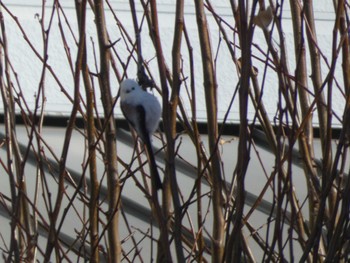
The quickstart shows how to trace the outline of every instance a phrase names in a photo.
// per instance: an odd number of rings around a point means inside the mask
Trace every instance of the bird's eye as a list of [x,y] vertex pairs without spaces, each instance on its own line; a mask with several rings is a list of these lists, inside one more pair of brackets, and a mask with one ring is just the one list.
[[132,90],[135,90],[135,87],[132,87]]

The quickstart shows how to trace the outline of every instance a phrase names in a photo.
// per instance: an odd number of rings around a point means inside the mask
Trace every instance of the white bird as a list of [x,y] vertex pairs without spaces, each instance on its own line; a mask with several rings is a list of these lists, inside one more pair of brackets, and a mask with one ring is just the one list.
[[155,96],[142,89],[136,81],[131,79],[125,79],[120,84],[120,105],[124,116],[135,130],[143,142],[146,147],[146,151],[149,159],[150,165],[151,176],[153,184],[157,190],[162,188],[162,184],[160,178],[157,168],[151,142],[151,135],[155,132],[158,127],[162,111],[160,103]]

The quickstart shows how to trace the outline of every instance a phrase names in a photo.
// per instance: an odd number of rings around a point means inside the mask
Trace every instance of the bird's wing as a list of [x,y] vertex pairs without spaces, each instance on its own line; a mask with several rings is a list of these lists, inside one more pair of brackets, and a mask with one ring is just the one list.
[[142,140],[143,141],[145,141],[145,138],[149,136],[145,126],[146,122],[145,120],[146,118],[146,114],[143,106],[141,105],[135,105],[123,102],[121,104],[121,109],[124,116],[131,125],[136,131],[138,135]]

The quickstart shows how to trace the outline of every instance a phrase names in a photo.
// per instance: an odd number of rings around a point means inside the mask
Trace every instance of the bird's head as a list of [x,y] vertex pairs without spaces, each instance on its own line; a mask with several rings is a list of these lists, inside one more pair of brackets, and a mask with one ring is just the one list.
[[142,90],[138,83],[135,80],[131,79],[124,79],[120,84],[120,96],[121,100],[123,100],[132,94],[136,92],[134,91],[138,91]]

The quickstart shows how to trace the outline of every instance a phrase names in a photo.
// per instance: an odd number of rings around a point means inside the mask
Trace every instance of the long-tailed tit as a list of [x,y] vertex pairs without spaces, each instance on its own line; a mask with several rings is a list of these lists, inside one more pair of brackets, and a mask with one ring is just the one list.
[[157,168],[151,142],[151,136],[158,127],[161,114],[161,107],[159,102],[155,96],[143,90],[135,80],[130,79],[126,79],[120,83],[120,103],[123,114],[127,120],[135,130],[143,142],[146,147],[146,151],[149,159],[150,165],[151,176],[154,186],[157,190],[162,188],[162,184],[160,178]]

